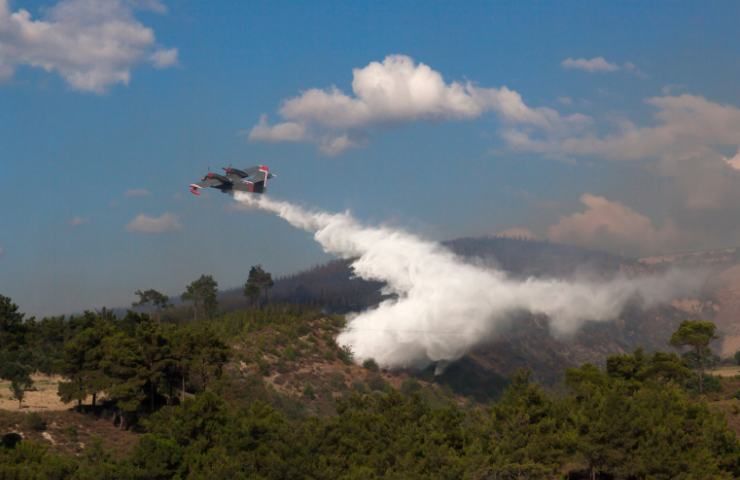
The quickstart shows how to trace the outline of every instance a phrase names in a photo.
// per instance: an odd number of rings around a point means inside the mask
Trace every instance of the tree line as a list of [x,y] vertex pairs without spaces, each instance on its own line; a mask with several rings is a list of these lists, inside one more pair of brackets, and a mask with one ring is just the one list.
[[567,371],[564,393],[547,391],[532,381],[526,371],[515,374],[500,400],[481,406],[467,406],[455,401],[433,406],[413,388],[350,394],[337,401],[337,415],[292,418],[262,401],[226,402],[218,392],[210,389],[185,400],[182,405],[163,407],[143,422],[145,432],[130,455],[118,459],[106,452],[91,452],[78,457],[59,455],[27,441],[0,451],[0,475],[15,479],[22,472],[27,478],[92,479],[182,479],[186,478],[335,479],[385,478],[482,479],[588,478],[593,479],[728,479],[740,477],[740,443],[721,416],[680,386],[690,373],[677,354],[660,352],[652,354],[638,352],[610,357],[604,370],[588,364]]
[[[135,291],[137,298],[132,307],[150,307],[149,315],[129,311],[120,321],[107,309],[68,317],[51,317],[40,320],[26,318],[10,298],[0,295],[0,378],[9,380],[12,394],[21,407],[26,391],[33,386],[31,375],[34,371],[62,374],[71,380],[60,384],[60,397],[66,401],[76,400],[80,403],[90,395],[94,407],[98,394],[105,391],[107,399],[128,414],[138,410],[143,396],[147,397],[152,411],[160,393],[165,392],[172,398],[176,376],[182,398],[188,383],[188,377],[199,378],[199,384],[205,386],[209,377],[206,356],[213,354],[213,361],[223,366],[224,353],[228,350],[204,324],[181,326],[161,324],[162,317],[173,305],[168,296],[154,289]],[[212,276],[203,274],[187,286],[180,299],[192,304],[192,319],[196,322],[212,318],[218,314],[218,284]],[[268,290],[275,284],[270,273],[258,265],[251,267],[242,291],[253,306],[264,306],[269,300]]]
[[[120,318],[105,310],[64,318],[26,319],[9,298],[0,296],[0,362],[3,377],[16,371],[58,373],[67,379],[58,387],[61,398],[94,408],[111,408],[118,425],[125,429],[139,418],[138,428],[143,432],[134,451],[122,458],[93,446],[79,457],[61,455],[28,440],[0,449],[0,478],[116,479],[185,478],[315,478],[475,478],[479,479],[576,478],[730,479],[740,477],[740,443],[722,415],[711,410],[701,394],[714,386],[705,369],[711,357],[710,343],[716,336],[712,322],[686,321],[673,334],[670,343],[685,353],[636,352],[610,356],[602,368],[588,364],[567,371],[562,390],[550,391],[533,382],[526,370],[515,374],[503,395],[495,402],[467,404],[459,399],[434,403],[420,393],[421,385],[410,379],[399,390],[385,384],[371,392],[356,390],[337,399],[335,416],[289,415],[278,406],[265,403],[254,396],[235,399],[227,379],[219,380],[231,352],[222,333],[271,323],[259,308],[251,309],[255,325],[230,325],[229,317],[178,323],[165,322],[146,314],[131,312]],[[307,333],[299,320],[281,333],[302,337]],[[366,368],[377,370],[377,365],[366,362]],[[286,310],[281,315],[301,316]],[[16,379],[22,388],[23,374]]]
[[75,401],[80,408],[87,400],[95,410],[99,395],[104,395],[106,408],[112,410],[115,423],[126,429],[140,414],[153,412],[162,405],[180,403],[186,395],[206,390],[211,381],[219,377],[223,366],[229,358],[229,348],[217,335],[210,324],[203,322],[189,322],[180,324],[162,323],[148,315],[130,311],[119,319],[111,311],[87,312],[79,315],[26,320],[9,298],[0,295],[0,378],[10,380],[13,395],[21,405],[26,390],[32,385],[31,372],[62,375],[66,380],[59,384],[59,397],[66,402]]

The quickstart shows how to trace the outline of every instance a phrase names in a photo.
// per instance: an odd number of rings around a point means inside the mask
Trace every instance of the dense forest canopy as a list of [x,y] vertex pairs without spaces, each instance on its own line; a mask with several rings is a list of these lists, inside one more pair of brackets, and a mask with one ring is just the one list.
[[351,354],[332,341],[344,320],[307,307],[258,304],[252,309],[204,318],[202,309],[198,320],[158,321],[148,315],[130,312],[118,317],[105,310],[65,318],[25,319],[10,299],[0,296],[0,331],[3,378],[26,379],[31,372],[60,373],[59,396],[78,405],[78,415],[95,415],[138,433],[138,444],[123,456],[96,444],[73,456],[32,440],[12,441],[12,431],[5,431],[0,452],[0,478],[133,478],[349,478],[719,478],[740,477],[740,443],[722,415],[710,409],[698,388],[712,388],[712,380],[690,362],[699,338],[679,333],[703,331],[700,322],[685,324],[676,334],[688,348],[685,354],[640,351],[609,357],[604,369],[588,364],[569,370],[560,389],[544,389],[523,370],[513,376],[504,392],[494,401],[476,401],[451,392],[432,396],[433,386],[409,376],[398,388],[384,380],[375,362],[364,362],[368,381],[347,386],[336,378],[331,393],[319,384],[303,389],[304,402],[322,396],[334,405],[329,412],[304,409],[272,388],[267,380],[286,372],[326,361],[350,370]]

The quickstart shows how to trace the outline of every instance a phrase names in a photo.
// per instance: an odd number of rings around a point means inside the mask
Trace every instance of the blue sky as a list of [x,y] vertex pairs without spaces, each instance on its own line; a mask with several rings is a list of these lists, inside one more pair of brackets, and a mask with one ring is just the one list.
[[[327,258],[308,236],[263,213],[232,212],[228,198],[215,192],[192,198],[186,187],[210,168],[267,164],[278,174],[269,195],[330,211],[349,209],[365,222],[393,224],[435,239],[499,233],[515,227],[519,233],[634,255],[740,245],[737,207],[740,203],[740,35],[736,26],[740,5],[736,2],[213,2],[131,0],[34,2],[0,0],[0,168],[5,182],[0,192],[0,290],[31,314],[41,315],[131,303],[135,289],[155,288],[176,296],[201,273],[213,274],[223,288],[241,285],[253,263],[280,275],[320,263]],[[393,92],[353,90],[353,77],[374,87],[381,77],[397,87]],[[149,231],[135,220],[140,215],[151,217]],[[125,25],[113,33],[100,25]],[[314,88],[324,103],[306,94]]]

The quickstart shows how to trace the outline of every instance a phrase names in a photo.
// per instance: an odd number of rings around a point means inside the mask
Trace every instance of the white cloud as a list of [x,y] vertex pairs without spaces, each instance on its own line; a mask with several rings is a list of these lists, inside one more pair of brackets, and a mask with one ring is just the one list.
[[672,180],[681,192],[681,200],[692,208],[709,208],[719,206],[723,203],[739,200],[734,196],[740,187],[740,177],[728,174],[728,169],[734,170],[733,160],[722,155],[717,148],[738,148],[740,144],[740,107],[717,103],[700,96],[684,94],[677,96],[650,97],[645,102],[656,109],[653,124],[640,126],[628,120],[622,120],[605,133],[598,133],[589,129],[557,135],[544,131],[536,132],[519,128],[504,131],[502,136],[510,148],[521,151],[536,152],[551,156],[594,156],[614,160],[632,161],[649,166],[652,172]]
[[150,55],[150,60],[153,65],[157,68],[162,69],[177,65],[178,63],[178,48],[171,48],[169,49],[159,49],[154,52]]
[[18,66],[29,66],[57,73],[75,90],[102,93],[114,84],[129,84],[132,67],[149,58],[158,67],[170,66],[176,61],[178,51],[161,49],[152,51],[155,46],[155,35],[152,29],[145,26],[134,17],[133,9],[142,8],[158,12],[164,12],[164,7],[159,1],[93,0],[63,0],[43,11],[41,18],[34,19],[29,11],[21,9],[11,13],[7,0],[0,0],[0,77],[10,78]]
[[331,156],[336,155],[350,148],[358,146],[360,144],[353,140],[347,134],[343,134],[336,137],[327,137],[320,142],[320,150],[324,153]]
[[68,224],[73,227],[76,227],[89,223],[89,220],[85,218],[79,216],[75,216],[69,220]]
[[250,132],[248,138],[255,141],[278,142],[292,142],[304,140],[306,134],[304,125],[294,122],[285,122],[274,125],[269,125],[267,119],[266,115],[262,115],[258,124],[253,127]]
[[656,125],[639,127],[628,121],[621,123],[617,132],[603,137],[592,136],[571,138],[562,143],[562,149],[571,154],[598,154],[617,159],[635,159],[683,152],[697,146],[738,145],[740,136],[740,111],[737,107],[715,103],[699,96],[685,94],[678,96],[649,97],[645,102],[658,109],[655,115]]
[[[612,72],[620,70],[620,66],[614,63],[609,62],[603,57],[600,56],[589,59],[581,58],[574,59],[569,57],[562,61],[561,64],[562,68],[580,70],[592,73]],[[629,63],[633,68],[635,68],[633,64]]]
[[470,82],[445,82],[441,74],[428,66],[404,55],[389,55],[381,62],[372,62],[365,67],[353,69],[352,96],[334,87],[323,89],[310,89],[282,103],[279,113],[283,121],[271,126],[264,115],[250,133],[249,140],[270,141],[313,141],[326,153],[336,154],[359,144],[354,138],[365,138],[372,127],[393,125],[425,120],[459,120],[476,118],[487,112],[494,112],[509,125],[528,125],[550,130],[570,129],[589,122],[588,117],[576,114],[564,117],[551,108],[533,108],[526,105],[519,93],[506,87],[494,88],[481,88]]
[[171,213],[164,213],[158,217],[149,216],[144,214],[137,215],[125,228],[130,232],[156,234],[180,230],[182,227],[177,216]]
[[604,57],[599,56],[590,59],[582,58],[567,58],[561,62],[561,66],[566,69],[580,70],[590,73],[609,73],[619,71],[626,72],[644,78],[648,76],[633,63],[628,61],[620,65],[619,64],[607,61]]
[[149,190],[142,188],[134,188],[126,191],[124,194],[127,197],[141,197],[148,196],[151,194]]
[[550,231],[564,241],[579,243],[585,242],[593,246],[609,247],[622,251],[655,251],[673,248],[711,248],[737,244],[740,232],[733,219],[740,215],[740,154],[727,155],[727,151],[740,152],[740,108],[734,105],[718,103],[697,95],[682,94],[648,98],[644,102],[654,108],[653,120],[641,125],[623,118],[574,130],[552,131],[514,126],[504,129],[501,134],[509,149],[527,152],[535,152],[550,158],[571,158],[602,159],[623,162],[622,169],[627,173],[630,163],[634,170],[628,174],[643,184],[639,194],[640,201],[660,206],[664,217],[661,227],[657,227],[646,217],[616,202],[601,203],[591,195],[585,212],[566,218],[561,226]]
[[606,248],[628,253],[641,253],[652,252],[658,249],[669,248],[680,240],[678,232],[670,223],[661,228],[656,227],[649,218],[616,201],[611,201],[603,197],[586,193],[581,196],[580,200],[585,207],[584,211],[563,217],[548,229],[548,238],[554,241],[590,247]]

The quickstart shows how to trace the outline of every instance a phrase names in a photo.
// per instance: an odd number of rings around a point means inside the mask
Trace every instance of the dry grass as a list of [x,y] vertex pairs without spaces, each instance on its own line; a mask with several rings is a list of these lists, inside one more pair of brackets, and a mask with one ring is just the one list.
[[[23,401],[21,411],[60,411],[70,409],[74,404],[72,403],[63,403],[57,395],[58,383],[64,379],[59,376],[51,376],[39,374],[34,374],[32,377],[34,384],[32,390],[26,391]],[[11,391],[9,381],[0,381],[0,410],[19,411],[18,401],[14,399]]]
[[[0,381],[0,434],[11,432],[18,432],[24,437],[47,445],[53,450],[69,454],[78,455],[95,442],[101,442],[104,448],[118,457],[123,457],[131,451],[138,440],[138,435],[130,431],[123,431],[113,425],[111,420],[77,412],[72,410],[74,403],[62,403],[57,394],[58,384],[64,379],[59,376],[51,376],[36,374],[32,376],[34,383],[34,390],[25,392],[22,408],[18,409],[18,401],[13,398],[7,381]],[[29,424],[30,412],[36,412],[46,422],[46,429],[36,430]]]

